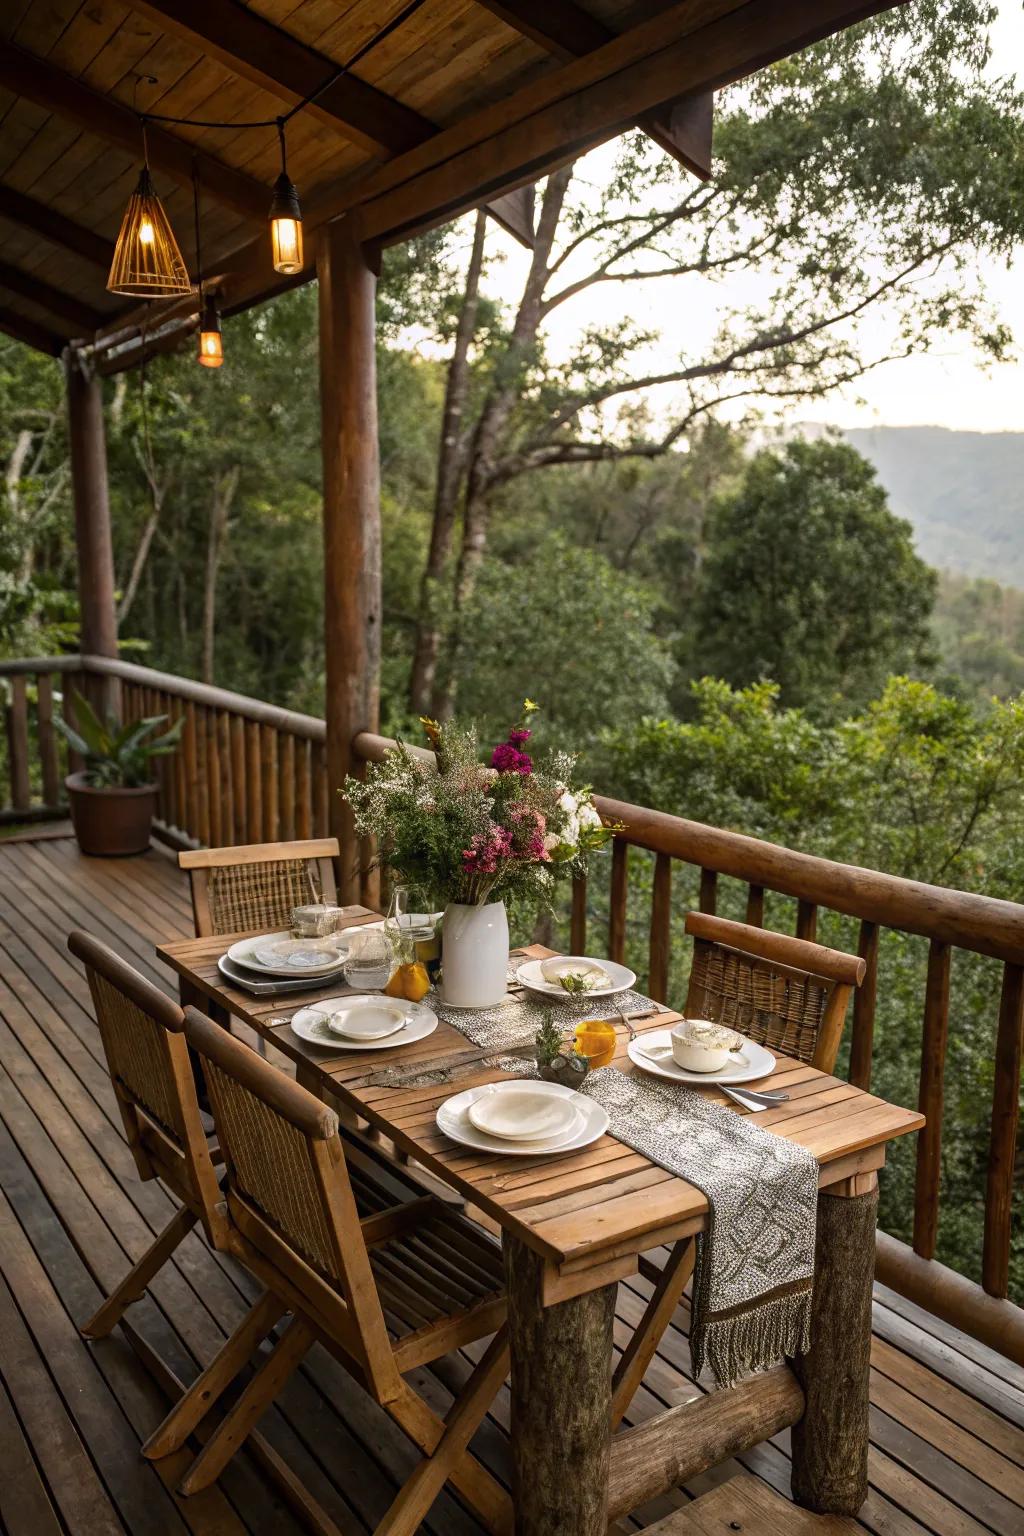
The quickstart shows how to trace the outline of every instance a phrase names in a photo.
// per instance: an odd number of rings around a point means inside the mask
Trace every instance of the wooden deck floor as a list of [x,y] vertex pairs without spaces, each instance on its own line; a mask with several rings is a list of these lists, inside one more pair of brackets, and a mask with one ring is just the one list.
[[[165,1392],[121,1333],[92,1346],[83,1343],[74,1325],[95,1307],[99,1288],[119,1277],[168,1217],[169,1201],[156,1186],[140,1184],[122,1138],[91,1017],[84,979],[64,948],[67,931],[80,926],[99,934],[159,984],[173,986],[152,955],[156,941],[192,931],[186,891],[172,859],[159,850],[132,861],[85,861],[70,838],[0,844],[0,1527],[9,1536],[104,1536],[108,1533],[290,1536],[303,1528],[252,1452],[239,1455],[214,1489],[187,1501],[173,1493],[179,1463],[145,1464],[137,1447],[167,1410]],[[877,1535],[1024,1536],[1024,1372],[888,1292],[876,1304],[870,1497],[860,1523]],[[316,1350],[261,1427],[272,1450],[283,1458],[347,1535],[372,1530],[412,1460],[404,1439],[325,1353]],[[240,1316],[253,1287],[237,1266],[192,1235],[129,1317],[140,1339],[157,1351],[181,1380],[190,1380]],[[684,1304],[633,1405],[633,1421],[692,1396]],[[789,1495],[788,1436],[781,1436],[741,1459],[748,1469]],[[478,1434],[475,1449],[502,1476],[507,1470],[507,1394]],[[441,1412],[468,1370],[468,1361],[454,1355],[421,1377],[420,1385]],[[452,1498],[443,1495],[423,1528],[434,1536],[477,1536],[479,1527]],[[617,1528],[636,1531],[735,1471],[728,1464]],[[617,1325],[622,1343],[639,1316],[649,1287],[639,1279],[620,1287]]]

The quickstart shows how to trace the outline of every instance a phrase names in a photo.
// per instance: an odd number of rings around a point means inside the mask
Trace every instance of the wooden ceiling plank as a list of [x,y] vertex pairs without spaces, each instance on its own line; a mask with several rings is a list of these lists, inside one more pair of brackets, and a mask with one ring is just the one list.
[[72,325],[92,332],[102,323],[104,317],[77,298],[6,262],[0,261],[0,286],[69,321]]
[[0,306],[0,331],[12,338],[27,345],[40,352],[58,357],[66,344],[64,338],[20,314]]
[[[644,112],[671,99],[716,90],[865,17],[894,7],[894,0],[823,0],[811,7],[803,0],[706,0],[683,3],[539,81],[382,168],[360,186],[365,239],[388,245],[447,221],[490,198],[534,179],[615,135]],[[377,186],[391,182],[391,188],[373,196]]]
[[[534,42],[562,60],[572,60],[607,44],[615,35],[605,24],[573,0],[476,0],[479,4]],[[713,112],[713,94],[706,93],[695,101],[682,102],[659,108],[641,120],[641,126],[669,154],[702,180],[710,179]]]
[[[8,44],[0,43],[0,83],[54,112],[79,123],[84,129],[141,158],[141,139],[139,123],[135,113],[110,97],[97,93],[46,62]],[[269,198],[268,188],[153,123],[147,130],[150,165],[182,184],[190,184],[194,158],[204,191],[250,218],[265,221]]]
[[[323,86],[339,65],[234,0],[131,0],[133,8],[199,44],[233,71],[280,96],[301,100]],[[427,139],[435,127],[412,109],[355,76],[346,74],[332,82],[306,110],[345,134],[371,153],[400,153]]]
[[65,247],[92,264],[108,271],[114,247],[99,235],[32,198],[0,183],[0,215],[42,236],[51,242]]

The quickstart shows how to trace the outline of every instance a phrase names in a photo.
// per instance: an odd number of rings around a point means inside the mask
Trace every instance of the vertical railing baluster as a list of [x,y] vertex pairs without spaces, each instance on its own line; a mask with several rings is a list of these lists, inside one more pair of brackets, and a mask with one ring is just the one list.
[[53,723],[53,688],[52,677],[48,674],[39,674],[36,680],[36,707],[37,735],[44,805],[49,809],[57,808],[61,799],[61,791],[57,735]]
[[261,756],[261,739],[260,726],[254,721],[247,721],[245,729],[246,739],[246,774],[247,822],[245,843],[257,843],[263,840],[263,811],[262,800],[263,794]]
[[748,889],[745,917],[746,924],[758,927],[764,927],[764,915],[765,893],[763,885],[749,884]]
[[211,836],[211,829],[209,775],[210,747],[209,716],[205,706],[198,706],[196,713],[197,788],[198,822],[197,838],[206,847],[213,846]]
[[313,745],[313,797],[314,837],[327,836],[330,823],[328,803],[328,785],[326,755],[326,743],[318,742]]
[[572,885],[570,925],[570,949],[573,954],[580,955],[585,954],[587,927],[587,876],[574,878]]
[[700,875],[698,901],[699,910],[703,913],[715,915],[717,908],[717,891],[718,875],[716,871],[708,868],[701,868]]
[[279,813],[278,796],[278,737],[274,726],[263,725],[261,729],[261,772],[263,787],[263,840],[269,842],[278,840],[278,817]]
[[235,715],[230,718],[232,792],[232,842],[236,845],[244,844],[247,840],[246,820],[247,816],[246,741],[245,719],[241,716]]
[[985,1292],[1004,1299],[1008,1293],[1022,1054],[1024,1047],[1024,967],[1008,963],[1004,966],[994,1064],[994,1082],[989,1159],[986,1182],[982,1281]]
[[311,744],[307,738],[297,738],[295,747],[296,761],[296,821],[295,836],[300,839],[309,839],[312,835],[312,779]]
[[873,1036],[877,989],[878,950],[879,930],[877,924],[865,921],[860,924],[857,954],[867,962],[864,980],[854,994],[849,1080],[854,1085],[866,1091],[870,1089],[873,1057]]
[[31,803],[31,785],[29,765],[29,742],[26,677],[22,674],[16,674],[10,679],[11,694],[7,709],[7,736],[8,742],[11,804],[15,810],[29,810]]
[[648,991],[653,1001],[664,1002],[667,996],[671,949],[671,898],[672,862],[669,855],[659,852],[656,856],[653,884],[650,929]]
[[798,900],[796,935],[799,939],[809,942],[815,942],[817,935],[817,921],[818,909],[814,903],[804,900]]
[[181,828],[193,839],[200,842],[199,787],[199,747],[197,733],[196,706],[189,701],[185,707],[185,726],[183,734],[183,755],[185,771],[184,800],[184,820]]
[[225,711],[217,710],[215,718],[215,725],[217,737],[217,750],[220,780],[221,818],[221,843],[228,846],[234,842],[234,792],[230,724],[230,717]]
[[279,736],[279,837],[283,840],[292,840],[295,836],[295,737],[288,731]]
[[619,837],[615,837],[613,844],[609,915],[609,958],[620,964],[624,961],[628,891],[628,861],[629,845]]
[[947,1048],[951,949],[945,941],[932,939],[929,950],[921,1054],[919,1108],[926,1118],[926,1126],[918,1133],[913,1232],[913,1250],[922,1258],[933,1259],[936,1246],[940,1184],[944,1070]]

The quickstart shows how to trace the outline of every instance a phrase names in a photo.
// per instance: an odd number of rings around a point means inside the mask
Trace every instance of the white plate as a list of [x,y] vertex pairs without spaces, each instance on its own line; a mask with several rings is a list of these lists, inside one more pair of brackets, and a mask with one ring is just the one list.
[[495,1154],[525,1157],[554,1155],[588,1146],[608,1131],[609,1117],[604,1108],[593,1100],[559,1084],[537,1083],[537,1087],[543,1088],[553,1095],[568,1097],[579,1116],[579,1126],[572,1134],[546,1141],[516,1142],[489,1135],[473,1126],[468,1115],[469,1105],[492,1085],[483,1085],[468,1089],[446,1100],[437,1110],[436,1121],[439,1129],[452,1140],[473,1149]]
[[579,1115],[573,1104],[561,1096],[539,1091],[548,1085],[529,1082],[488,1085],[490,1091],[480,1095],[467,1108],[468,1119],[477,1130],[504,1140],[536,1142],[564,1139],[579,1127]]
[[358,1051],[391,1049],[415,1042],[432,1034],[438,1025],[437,1015],[425,1006],[400,999],[386,1000],[405,1012],[409,1021],[406,1027],[394,1033],[372,1040],[347,1039],[333,1032],[322,1016],[326,1013],[350,1009],[353,1005],[380,1005],[380,996],[368,995],[352,995],[329,998],[308,1007],[299,1009],[289,1022],[292,1030],[299,1038],[315,1046]]
[[590,957],[563,957],[567,960],[577,959],[601,967],[610,977],[610,984],[594,987],[581,994],[569,994],[560,984],[548,982],[541,974],[542,961],[536,960],[525,961],[517,970],[518,980],[530,990],[544,996],[565,999],[569,997],[584,999],[609,997],[630,989],[636,982],[636,975],[625,966],[609,960],[603,960]]
[[[342,966],[345,954],[333,944],[333,938],[325,940],[293,940],[288,930],[277,933],[251,936],[238,941],[229,948],[227,955],[229,959],[259,974],[295,977],[299,975],[307,976],[330,975]],[[327,960],[323,966],[312,966],[289,964],[282,958],[280,965],[268,965],[257,958],[257,952],[271,945],[289,943],[309,949],[329,944],[337,950],[336,958]]]
[[372,1001],[357,999],[355,1003],[329,1014],[326,1021],[332,1033],[353,1042],[370,1043],[376,1040],[383,1039],[407,1027],[407,1016],[399,1000],[382,997]]
[[[720,1071],[704,1073],[684,1070],[676,1064],[670,1053],[670,1030],[646,1031],[630,1042],[627,1048],[629,1059],[641,1068],[665,1079],[697,1086],[712,1086],[718,1084],[739,1084],[768,1076],[774,1068],[777,1059],[766,1048],[743,1037],[743,1042],[739,1052],[741,1059],[732,1061]],[[669,1046],[669,1051],[655,1059],[647,1055],[641,1047]]]

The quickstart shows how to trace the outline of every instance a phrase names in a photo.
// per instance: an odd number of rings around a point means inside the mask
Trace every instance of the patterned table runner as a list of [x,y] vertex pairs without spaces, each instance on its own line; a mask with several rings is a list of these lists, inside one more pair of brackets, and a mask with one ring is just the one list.
[[692,1090],[607,1068],[592,1073],[580,1088],[608,1110],[612,1134],[638,1152],[696,1186],[708,1199],[710,1211],[706,1230],[697,1236],[690,1341],[695,1375],[709,1365],[720,1387],[808,1349],[818,1190],[818,1163],[812,1153]]
[[[505,1002],[496,1008],[477,1010],[448,1007],[435,990],[424,1000],[440,1018],[482,1049],[507,1050],[528,1044],[533,1040],[548,1010],[552,1013],[556,1025],[568,1036],[578,1022],[588,1018],[607,1018],[615,1022],[620,1010],[628,1014],[656,1010],[658,1005],[634,989],[619,993],[611,998],[591,997],[544,999],[525,991],[508,995]],[[510,967],[509,982],[515,981],[515,971]]]

